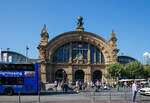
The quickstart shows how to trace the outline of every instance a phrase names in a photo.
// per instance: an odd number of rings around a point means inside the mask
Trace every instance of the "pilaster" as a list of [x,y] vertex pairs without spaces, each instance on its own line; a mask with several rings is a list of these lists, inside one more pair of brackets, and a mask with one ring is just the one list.
[[88,44],[88,64],[90,64],[90,44]]
[[69,58],[69,63],[72,63],[72,43],[70,43],[70,46],[69,55],[70,53]]
[[89,65],[86,70],[84,70],[85,73],[84,82],[88,82],[86,81],[90,82],[92,80],[91,75],[92,77],[91,68]]
[[73,75],[72,70],[72,66],[68,66],[70,67],[66,70],[68,82],[71,83],[72,83],[73,78],[72,77],[72,73]]
[[41,67],[41,81],[42,83],[46,83],[47,82],[46,73],[46,64],[43,64],[42,62]]

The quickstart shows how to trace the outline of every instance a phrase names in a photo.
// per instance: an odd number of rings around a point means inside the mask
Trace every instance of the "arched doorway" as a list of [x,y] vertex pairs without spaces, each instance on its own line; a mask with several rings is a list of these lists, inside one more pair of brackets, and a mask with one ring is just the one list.
[[101,83],[102,76],[102,72],[99,70],[97,70],[93,72],[93,81],[99,80]]
[[55,80],[60,81],[65,80],[66,81],[67,76],[66,72],[62,69],[60,69],[56,71],[55,74]]
[[81,70],[77,70],[75,73],[75,80],[78,80],[84,82],[84,72]]

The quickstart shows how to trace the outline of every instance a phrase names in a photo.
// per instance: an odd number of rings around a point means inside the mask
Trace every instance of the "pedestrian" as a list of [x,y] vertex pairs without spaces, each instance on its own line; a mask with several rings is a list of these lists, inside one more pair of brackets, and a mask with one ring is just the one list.
[[55,87],[55,91],[57,91],[58,83],[58,82],[59,81],[55,80],[54,85]]
[[68,85],[65,81],[64,83],[63,90],[64,93],[67,93],[68,89]]
[[77,93],[79,93],[79,89],[80,85],[78,79],[76,82],[76,89]]
[[125,80],[124,84],[124,88],[127,87],[127,82]]
[[64,81],[62,80],[60,84],[61,86],[62,91],[64,91]]
[[96,86],[99,91],[100,88],[100,83],[98,79],[96,82]]
[[132,85],[132,102],[135,102],[136,96],[138,89],[136,82],[136,80],[134,80],[134,83]]
[[115,88],[117,92],[118,90],[119,92],[119,84],[117,83]]

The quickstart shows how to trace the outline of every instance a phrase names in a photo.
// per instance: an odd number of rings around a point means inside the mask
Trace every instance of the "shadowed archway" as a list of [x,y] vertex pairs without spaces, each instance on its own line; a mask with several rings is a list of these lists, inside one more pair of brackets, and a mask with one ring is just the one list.
[[84,82],[84,72],[81,70],[77,70],[75,73],[75,80],[78,80]]
[[66,72],[62,69],[60,69],[56,71],[55,74],[55,80],[59,81],[66,80],[67,76]]
[[93,72],[93,81],[99,80],[100,82],[102,78],[102,72],[99,70],[97,70]]

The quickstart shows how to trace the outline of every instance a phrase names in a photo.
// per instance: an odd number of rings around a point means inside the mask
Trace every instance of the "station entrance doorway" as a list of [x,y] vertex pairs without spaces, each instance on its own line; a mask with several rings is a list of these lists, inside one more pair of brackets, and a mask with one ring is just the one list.
[[55,80],[60,81],[65,80],[66,81],[67,76],[66,72],[62,69],[60,69],[56,71],[55,76]]
[[102,72],[99,70],[97,70],[93,72],[93,81],[96,81],[97,80],[101,82],[102,78]]
[[84,82],[84,72],[81,70],[77,70],[75,73],[75,80],[77,80],[83,82]]

